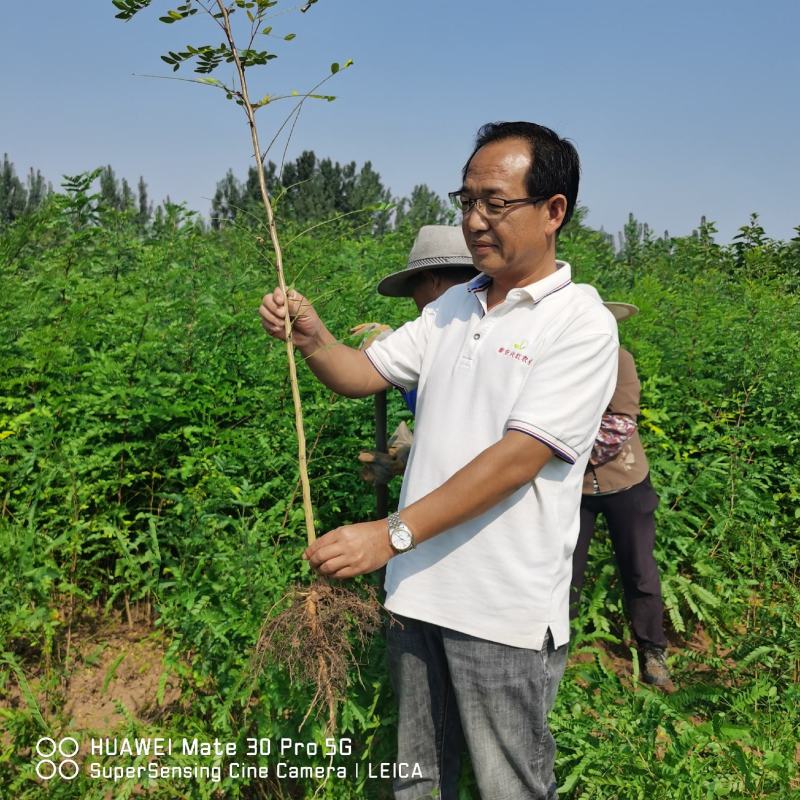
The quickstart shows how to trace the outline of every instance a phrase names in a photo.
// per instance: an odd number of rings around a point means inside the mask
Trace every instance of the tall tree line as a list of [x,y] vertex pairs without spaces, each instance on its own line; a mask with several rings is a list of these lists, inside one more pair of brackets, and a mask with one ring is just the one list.
[[[326,220],[345,220],[354,227],[366,227],[375,234],[381,234],[394,226],[432,224],[453,221],[453,215],[438,196],[424,184],[415,186],[409,198],[392,199],[390,190],[383,185],[380,175],[368,160],[359,168],[354,161],[342,165],[328,158],[319,159],[313,151],[308,150],[301,153],[294,161],[285,163],[280,173],[274,162],[268,161],[263,170],[281,219],[307,226]],[[260,220],[262,216],[257,167],[250,167],[244,181],[238,180],[231,170],[218,182],[211,209],[211,223],[216,229],[230,222],[245,223]]]
[[[329,158],[320,159],[309,149],[284,165],[282,171],[270,160],[265,167],[265,175],[281,219],[306,227],[330,220],[338,220],[353,229],[367,230],[378,235],[392,228],[408,227],[416,229],[425,224],[454,223],[455,216],[440,197],[425,184],[415,185],[409,197],[394,198],[371,163],[367,161],[359,167],[354,161],[342,164]],[[158,223],[165,214],[160,204],[155,210],[142,176],[134,188],[124,177],[119,180],[110,164],[86,175],[97,180],[96,201],[99,208],[128,214],[142,231]],[[235,222],[239,224],[260,223],[263,213],[260,198],[257,169],[252,166],[242,182],[229,170],[217,184],[211,207],[211,225],[216,228]],[[40,172],[31,168],[24,184],[17,176],[14,165],[5,153],[0,174],[0,228],[40,207],[53,191]]]
[[[21,217],[38,209],[53,192],[52,184],[48,183],[39,170],[30,169],[24,184],[17,175],[15,167],[6,152],[0,170],[0,228],[8,225]],[[132,189],[126,179],[118,180],[111,165],[107,165],[98,171],[99,189],[97,196],[99,206],[107,210],[130,211],[139,226],[144,229],[154,217],[153,206],[149,199],[145,180],[140,176],[136,189]]]
[[14,165],[8,158],[8,154],[4,154],[2,166],[0,173],[0,227],[4,227],[25,214],[37,209],[52,192],[52,186],[47,183],[39,170],[30,169],[24,185],[17,175]]
[[112,166],[108,165],[101,170],[99,178],[100,190],[100,202],[103,207],[119,211],[127,211],[135,215],[135,219],[140,228],[145,228],[153,217],[153,205],[149,200],[147,188],[144,178],[140,176],[136,191],[132,190],[126,179],[117,180]]

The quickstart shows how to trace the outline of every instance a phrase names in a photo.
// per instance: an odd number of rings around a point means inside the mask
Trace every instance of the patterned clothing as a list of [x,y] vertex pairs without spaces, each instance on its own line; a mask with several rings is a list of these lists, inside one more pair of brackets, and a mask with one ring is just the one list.
[[637,429],[636,423],[628,415],[605,413],[602,417],[600,427],[589,460],[590,466],[599,466],[608,462],[619,454],[625,443]]
[[[589,463],[583,481],[582,494],[601,494],[620,491],[642,482],[650,470],[636,427],[636,420],[640,410],[640,385],[633,356],[620,346],[618,365],[618,378],[614,393],[604,415],[625,416],[632,424],[634,429],[630,437],[622,441],[619,451],[608,461],[595,464]],[[601,423],[601,434],[604,429]]]

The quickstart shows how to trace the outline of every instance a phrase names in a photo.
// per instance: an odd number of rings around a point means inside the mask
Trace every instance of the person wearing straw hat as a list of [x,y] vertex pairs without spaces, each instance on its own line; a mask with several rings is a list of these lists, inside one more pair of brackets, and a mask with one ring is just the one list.
[[[377,287],[378,294],[389,297],[412,298],[420,313],[427,304],[435,300],[451,287],[469,281],[478,274],[460,227],[445,225],[425,225],[420,228],[411,249],[405,268],[382,279]],[[411,433],[405,423],[400,423],[388,443],[387,451],[374,450],[362,451],[358,460],[363,464],[362,478],[375,485],[383,485],[404,472],[412,441]],[[359,347],[365,349],[374,342],[386,338],[392,331],[391,327],[370,321],[351,328],[351,333],[363,338]],[[416,389],[400,391],[409,410],[414,414],[416,403]]]
[[570,265],[556,258],[557,234],[573,215],[581,170],[575,146],[549,129],[526,121],[483,125],[451,199],[463,215],[462,230],[479,275],[472,282],[450,288],[413,320],[363,351],[339,343],[304,296],[275,290],[264,296],[259,312],[266,334],[284,340],[287,314],[292,321],[292,340],[317,378],[339,394],[358,398],[390,388],[417,389],[416,431],[397,510],[384,519],[341,526],[318,538],[304,553],[312,568],[331,578],[348,578],[386,567],[386,607],[393,615],[387,633],[387,658],[399,706],[397,762],[420,768],[395,776],[395,800],[457,799],[460,749],[465,741],[481,797],[508,800],[551,800],[556,797],[555,740],[547,722],[566,663],[569,634],[569,594],[572,552],[578,537],[581,483],[598,427],[615,387],[619,343],[614,318],[573,285]]
[[[460,227],[445,225],[425,225],[420,228],[410,251],[406,267],[383,278],[377,286],[378,294],[390,297],[407,297],[412,299],[420,313],[427,304],[435,300],[450,287],[467,282],[478,274]],[[350,332],[363,338],[359,347],[365,349],[373,342],[384,338],[393,331],[389,326],[369,321],[353,327]],[[410,410],[415,410],[410,402]]]
[[475,277],[478,273],[460,227],[445,225],[425,225],[420,228],[410,251],[406,267],[382,279],[376,288],[379,294],[390,297],[412,297],[420,313],[428,303],[436,299],[451,286],[467,282]]
[[[620,346],[616,388],[604,415],[587,465],[583,483],[579,535],[574,554],[570,604],[570,617],[578,617],[580,595],[584,580],[590,542],[594,532],[597,516],[601,514],[605,517],[621,578],[627,611],[638,646],[642,680],[662,688],[671,688],[671,680],[665,658],[667,643],[663,624],[664,613],[658,568],[653,553],[655,538],[655,513],[659,499],[650,482],[648,462],[639,436],[636,422],[640,407],[640,385],[633,356]],[[640,310],[630,303],[609,301],[603,303],[619,323],[633,316]],[[594,287],[581,283],[581,288],[600,299]]]

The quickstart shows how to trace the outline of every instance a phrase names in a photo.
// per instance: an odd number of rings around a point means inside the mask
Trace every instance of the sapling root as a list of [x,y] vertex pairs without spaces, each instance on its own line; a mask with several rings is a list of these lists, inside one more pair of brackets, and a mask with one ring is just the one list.
[[360,594],[344,586],[331,584],[322,578],[309,585],[295,585],[277,604],[285,608],[276,615],[268,615],[262,626],[251,664],[252,676],[257,676],[267,663],[274,663],[286,669],[291,680],[310,684],[316,691],[301,725],[314,713],[319,716],[326,711],[328,733],[335,730],[337,708],[347,689],[348,668],[355,663],[354,648],[363,646],[371,634],[380,624],[380,607],[373,587],[368,587]]

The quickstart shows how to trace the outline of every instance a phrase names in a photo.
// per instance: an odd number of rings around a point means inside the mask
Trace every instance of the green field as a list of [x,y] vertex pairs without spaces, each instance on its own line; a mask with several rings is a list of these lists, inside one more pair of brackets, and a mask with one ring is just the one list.
[[[308,581],[291,404],[283,347],[265,337],[256,314],[261,296],[274,285],[271,257],[248,228],[231,225],[210,231],[179,207],[170,206],[155,225],[75,192],[55,196],[0,230],[0,558],[7,567],[0,575],[0,798],[175,798],[389,798],[390,781],[370,776],[369,764],[393,761],[395,715],[379,633],[362,654],[340,712],[337,736],[348,740],[353,752],[288,758],[295,767],[340,765],[348,777],[275,775],[280,738],[324,745],[323,719],[303,721],[314,691],[273,666],[250,682],[248,664],[261,622],[294,581]],[[660,498],[657,551],[672,643],[668,658],[678,691],[669,695],[640,685],[608,537],[596,535],[571,659],[553,714],[561,797],[629,800],[800,797],[798,774],[800,715],[800,578],[798,574],[800,504],[800,240],[769,241],[753,218],[730,246],[715,244],[713,224],[702,224],[694,236],[656,239],[632,221],[617,252],[605,235],[574,221],[562,237],[559,256],[570,261],[580,281],[594,283],[606,298],[636,303],[643,313],[621,326],[621,340],[636,356],[642,387],[641,431]],[[365,225],[328,226],[286,239],[289,277],[315,303],[334,334],[346,340],[350,326],[372,319],[398,325],[414,314],[412,303],[378,297],[378,278],[402,267],[414,234],[408,225],[376,235]],[[271,743],[270,776],[259,780],[225,776],[227,756],[202,761],[223,768],[222,780],[77,778],[44,782],[35,776],[33,748],[42,736],[87,738],[117,736],[232,741],[243,754],[252,738]],[[374,437],[372,401],[335,398],[300,366],[313,496],[320,531],[375,515],[375,495],[359,478],[356,456]],[[390,427],[409,416],[397,395],[389,397]],[[186,765],[198,759],[179,753],[169,763]],[[462,796],[474,797],[466,769]],[[98,766],[120,763],[109,756],[95,756]]]

